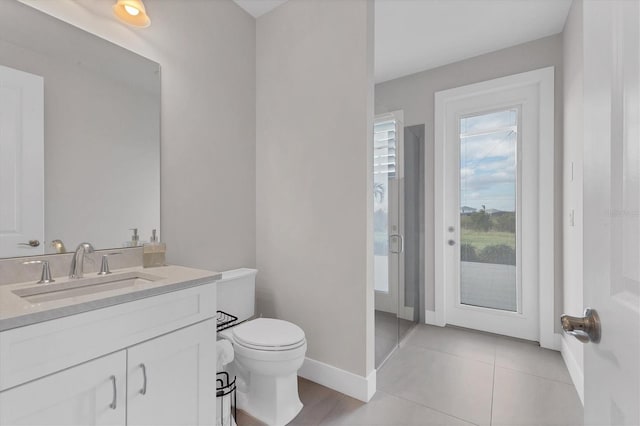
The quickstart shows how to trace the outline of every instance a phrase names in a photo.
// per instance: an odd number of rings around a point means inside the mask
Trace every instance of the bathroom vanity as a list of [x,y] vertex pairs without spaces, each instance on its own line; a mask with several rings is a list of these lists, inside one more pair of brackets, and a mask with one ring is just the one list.
[[[3,210],[0,220],[0,358],[0,426],[24,424],[109,425],[215,424],[216,348],[216,283],[221,274],[175,266],[142,269],[144,250],[154,255],[160,252],[155,232],[160,226],[160,65],[17,1],[0,2],[0,80],[16,83],[2,85],[2,108],[8,118],[0,124],[6,137],[0,141],[8,159],[14,152],[17,166],[8,168],[0,180]],[[109,256],[112,274],[99,275],[100,257]],[[97,252],[90,265],[83,265],[84,254],[93,252]],[[132,239],[130,227],[139,230]],[[36,282],[42,268],[42,283]]]
[[33,293],[51,284],[20,283],[0,285],[0,426],[17,424],[114,425],[215,424],[216,324],[216,282],[221,274],[173,265],[151,269],[136,267],[115,271],[109,279],[96,282],[97,274],[89,274],[81,280],[56,277],[54,292]]

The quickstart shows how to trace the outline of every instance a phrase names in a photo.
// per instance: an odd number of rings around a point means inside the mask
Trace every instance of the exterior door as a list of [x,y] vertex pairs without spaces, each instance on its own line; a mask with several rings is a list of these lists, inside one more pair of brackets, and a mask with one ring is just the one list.
[[584,346],[585,390],[585,425],[640,425],[640,126],[640,35],[640,3],[636,1],[606,1],[584,1],[584,260],[584,303],[598,312],[602,324],[600,344],[588,343]]
[[216,397],[216,378],[215,364],[216,350],[215,346],[216,328],[215,320],[209,320],[157,338],[127,349],[128,388],[127,393],[127,425],[148,425],[152,426],[171,425],[202,425],[215,423]]
[[6,67],[0,65],[0,201],[0,258],[44,254],[44,155],[43,136],[44,116],[43,107],[43,81],[41,77]]
[[536,341],[540,340],[539,297],[541,231],[540,222],[539,175],[554,172],[540,168],[541,161],[548,161],[540,147],[554,144],[544,135],[550,131],[553,135],[553,121],[545,122],[544,109],[553,108],[553,68],[547,68],[436,93],[436,224],[437,236],[436,281],[443,289],[435,295],[444,299],[445,323]]
[[125,410],[126,378],[125,374],[126,358],[125,350],[115,353],[13,388],[0,393],[0,425],[63,425],[67,426],[112,425],[125,425]]

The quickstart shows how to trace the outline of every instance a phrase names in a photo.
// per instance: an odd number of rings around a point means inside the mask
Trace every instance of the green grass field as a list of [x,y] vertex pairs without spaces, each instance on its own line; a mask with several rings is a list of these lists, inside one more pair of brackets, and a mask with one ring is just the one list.
[[475,247],[477,252],[481,250],[485,247],[492,245],[507,245],[515,250],[516,242],[516,236],[514,233],[493,231],[485,232],[469,230],[462,228],[461,244],[469,244]]

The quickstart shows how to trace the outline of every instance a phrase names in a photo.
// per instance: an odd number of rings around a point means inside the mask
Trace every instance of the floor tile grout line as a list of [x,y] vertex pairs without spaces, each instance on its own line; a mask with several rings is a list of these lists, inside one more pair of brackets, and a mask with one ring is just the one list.
[[493,417],[494,399],[495,393],[496,371],[496,355],[494,351],[494,355],[493,376],[492,387],[491,396],[490,415],[489,420],[491,425],[493,425]]
[[415,334],[419,324],[416,324],[400,339],[399,339],[397,347],[399,348],[404,346],[405,345],[409,344],[408,341],[413,334]]
[[[495,364],[495,352],[494,355],[494,360],[492,362],[479,360],[468,356],[458,354],[424,346],[417,344],[407,342],[405,345],[421,349],[439,353],[442,354],[453,356],[460,358],[485,364],[491,365]],[[398,348],[401,349],[403,348]]]
[[552,381],[557,383],[566,385],[575,388],[575,386],[571,381],[571,383],[556,379],[554,379],[547,377],[520,370],[513,368],[503,366],[496,364],[495,367],[510,371],[515,372],[534,377],[546,380]]
[[396,352],[397,351],[401,349],[399,347],[395,347],[389,354],[388,353],[382,362],[376,367],[375,368],[376,371],[378,371],[383,368],[386,363],[391,359]]
[[[490,414],[489,421],[491,422],[492,418],[493,394],[493,388],[495,384],[496,358],[497,343],[492,343],[493,354],[491,362],[483,361],[473,358],[440,350],[434,348],[430,348],[406,341],[405,339],[403,346],[408,346],[427,351],[446,355],[455,357],[460,359],[477,362],[488,365],[491,365],[493,369],[492,396],[490,408]],[[404,400],[404,401],[418,405],[459,420],[469,424],[477,425],[476,423],[427,405],[404,397],[388,391],[377,388],[377,392],[383,393]],[[398,347],[393,355],[398,355],[402,351],[403,347]],[[386,361],[385,365],[389,363]]]
[[407,341],[411,335],[415,332],[420,324],[416,322],[397,342],[397,343],[393,348],[384,358],[381,362],[380,365],[375,367],[376,370],[380,370],[391,358],[397,351],[403,347],[408,344]]
[[417,405],[421,407],[426,408],[456,419],[475,426],[479,426],[479,424],[446,412],[439,409],[434,408],[425,404],[409,399],[397,394],[390,392],[381,390],[377,390],[376,393],[378,392],[395,397],[404,401]]
[[[569,385],[574,386],[573,382],[567,382],[559,379],[555,379],[528,372],[514,368],[508,367],[501,365],[497,364],[497,343],[493,344],[494,348],[493,361],[491,362],[480,360],[467,356],[453,353],[435,348],[429,347],[414,343],[409,342],[405,342],[402,346],[409,346],[421,349],[440,353],[454,356],[456,357],[470,360],[487,364],[491,364],[495,367],[497,367],[509,370],[552,381]],[[402,349],[402,347],[398,347],[397,349]],[[386,363],[389,359],[384,361],[386,365]]]
[[[345,398],[352,398],[347,395],[343,394],[342,394],[338,392],[340,395],[336,402],[330,410],[318,421],[317,425],[320,426],[325,422],[325,420],[329,419],[331,414],[336,410],[341,400]],[[367,405],[368,402],[363,403]]]
[[[526,377],[532,378],[548,382],[547,386],[554,383],[567,385],[571,388],[575,388],[574,384],[570,381],[557,378],[546,377],[532,372],[519,369],[520,365],[516,368],[501,365],[503,357],[509,353],[504,351],[509,347],[504,345],[502,341],[498,340],[479,342],[487,349],[493,349],[483,351],[491,361],[481,360],[473,358],[468,355],[457,354],[449,351],[444,350],[440,347],[430,347],[426,344],[431,344],[438,343],[439,339],[430,339],[430,335],[423,336],[414,334],[420,327],[414,327],[394,355],[398,355],[403,352],[408,356],[412,356],[412,354],[407,352],[414,350],[418,351],[416,355],[421,352],[426,355],[430,353],[434,355],[440,354],[450,356],[452,360],[457,359],[461,361],[468,360],[491,365],[493,370],[491,391],[489,425],[495,425],[496,421],[493,417],[493,411],[500,415],[500,410],[495,410],[495,395],[498,369],[504,369],[503,373],[522,374],[520,380],[526,380]],[[396,394],[392,392],[380,389],[380,394],[387,394],[405,401],[415,406],[420,406],[459,420],[468,423],[474,423],[431,406],[419,401],[410,399],[414,395],[409,395],[405,397]],[[451,341],[445,340],[442,346],[456,345],[456,340]],[[469,354],[474,354],[473,347],[469,350],[462,353]],[[540,346],[530,345],[532,350],[540,349]],[[532,357],[526,356],[522,359],[525,361]],[[563,370],[561,371],[565,372],[566,366],[562,364]],[[545,361],[547,357],[542,357],[540,361]],[[521,366],[526,369],[526,362]],[[522,345],[528,344],[528,342],[522,342]],[[534,360],[538,357],[536,351]],[[501,360],[498,359],[498,355],[501,355]],[[411,343],[408,340],[411,335]],[[562,374],[556,374],[557,377]],[[403,349],[406,345],[407,349]]]
[[389,364],[389,361],[398,355],[402,348],[395,348],[397,349],[393,351],[384,362],[384,363],[379,366],[381,367],[376,368],[376,375],[382,370],[383,370],[385,366]]

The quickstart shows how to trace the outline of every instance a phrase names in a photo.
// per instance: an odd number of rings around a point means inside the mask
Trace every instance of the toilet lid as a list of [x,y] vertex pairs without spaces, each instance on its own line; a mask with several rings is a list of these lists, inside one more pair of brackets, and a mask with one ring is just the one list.
[[287,349],[297,346],[305,340],[305,335],[302,329],[296,325],[283,320],[264,318],[259,318],[254,320],[243,323],[233,328],[233,332],[236,342],[251,348],[270,350]]

